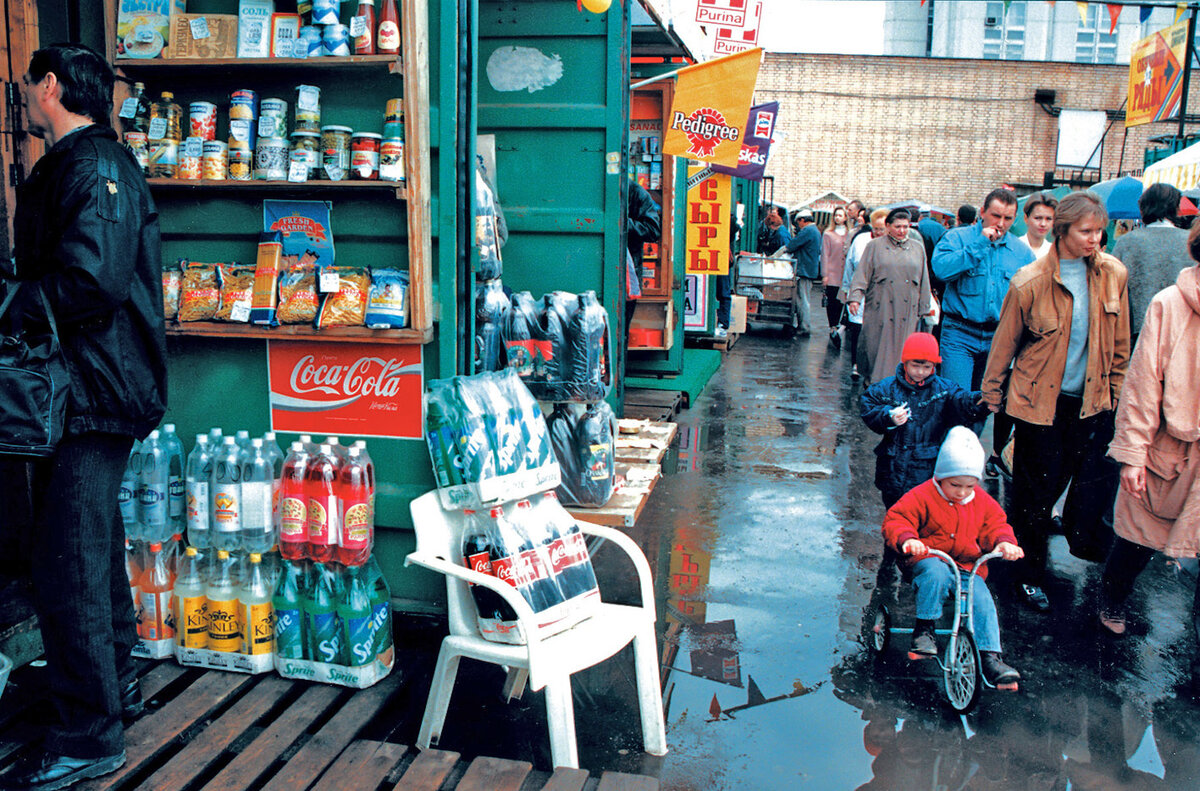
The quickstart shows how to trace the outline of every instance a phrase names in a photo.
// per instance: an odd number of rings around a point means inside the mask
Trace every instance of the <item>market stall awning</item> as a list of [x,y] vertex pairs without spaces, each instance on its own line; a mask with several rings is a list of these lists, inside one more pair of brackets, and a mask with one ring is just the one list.
[[1136,178],[1127,176],[1099,182],[1088,189],[1098,196],[1104,202],[1110,219],[1140,219],[1141,215],[1138,200],[1144,190],[1143,182]]
[[1157,162],[1145,169],[1142,180],[1145,185],[1162,182],[1173,185],[1184,192],[1200,186],[1200,143],[1197,143]]

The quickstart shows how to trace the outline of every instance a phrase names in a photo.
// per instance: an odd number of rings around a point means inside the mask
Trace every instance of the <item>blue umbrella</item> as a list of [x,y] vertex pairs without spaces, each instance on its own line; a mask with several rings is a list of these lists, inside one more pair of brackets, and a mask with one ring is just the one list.
[[1095,194],[1105,203],[1110,219],[1141,219],[1138,201],[1144,189],[1143,183],[1137,178],[1126,176],[1115,179],[1099,182],[1088,189]]

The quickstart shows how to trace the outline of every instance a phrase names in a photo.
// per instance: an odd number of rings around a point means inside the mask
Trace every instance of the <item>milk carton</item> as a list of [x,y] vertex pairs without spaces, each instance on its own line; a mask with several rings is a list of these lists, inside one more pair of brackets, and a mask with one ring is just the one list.
[[271,18],[275,9],[273,0],[239,0],[239,12],[237,57],[242,58],[264,58],[270,56],[271,27]]

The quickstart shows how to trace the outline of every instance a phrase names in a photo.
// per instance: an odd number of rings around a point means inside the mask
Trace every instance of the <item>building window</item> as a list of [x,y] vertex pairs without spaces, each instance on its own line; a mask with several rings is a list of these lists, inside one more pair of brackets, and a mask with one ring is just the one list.
[[983,40],[983,58],[990,59],[1021,60],[1023,56],[1026,21],[1026,2],[1012,2],[1006,13],[1003,2],[988,2],[986,5]]
[[1117,35],[1108,33],[1110,22],[1105,11],[1103,20],[1101,20],[1101,5],[1088,4],[1085,21],[1078,26],[1076,41],[1075,62],[1082,63],[1115,64],[1117,60]]

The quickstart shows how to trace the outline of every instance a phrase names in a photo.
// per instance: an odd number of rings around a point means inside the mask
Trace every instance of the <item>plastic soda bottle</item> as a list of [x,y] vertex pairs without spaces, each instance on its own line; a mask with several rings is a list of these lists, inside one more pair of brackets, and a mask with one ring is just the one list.
[[308,554],[310,558],[323,563],[334,559],[335,551],[340,539],[340,511],[336,489],[340,471],[340,464],[329,444],[322,444],[317,455],[310,460],[306,476]]
[[219,427],[212,427],[208,434],[210,448],[215,451],[217,449],[222,445],[223,439],[223,430]]
[[185,497],[187,538],[190,545],[201,549],[208,548],[211,544],[209,500],[209,484],[212,474],[213,454],[208,435],[196,434],[196,442],[186,461],[185,470]]
[[309,642],[308,652],[311,660],[331,664],[342,664],[342,637],[337,613],[336,572],[332,567],[321,562],[315,562],[313,566],[309,594],[304,600],[305,631]]
[[267,581],[262,565],[262,555],[253,551],[248,557],[249,563],[244,582],[239,592],[239,620],[242,627],[242,653],[249,655],[269,654],[273,651],[274,637],[272,591]]
[[373,546],[374,528],[371,509],[370,482],[369,472],[358,447],[350,447],[348,457],[339,474],[337,492],[341,508],[341,538],[337,551],[337,560],[347,566],[362,566],[370,555]]
[[312,436],[309,434],[299,434],[299,440],[304,446],[306,450],[310,455],[314,454],[319,450],[319,446],[314,442]]
[[466,468],[463,451],[462,433],[458,424],[458,416],[452,388],[448,381],[434,381],[424,398],[425,414],[424,428],[426,441],[431,457],[438,486],[443,488],[464,484]]
[[168,514],[172,533],[181,533],[185,527],[185,503],[184,450],[183,444],[177,435],[175,423],[167,423],[163,427],[160,437],[167,454],[168,464]]
[[306,570],[304,561],[293,561],[285,560],[274,592],[273,601],[275,616],[274,632],[275,636],[275,653],[282,659],[307,659],[303,621],[303,601],[306,588],[305,580]]
[[141,611],[140,588],[140,582],[143,569],[139,561],[139,554],[130,540],[126,539],[125,546],[127,575],[130,588],[133,609],[136,623],[140,634]]
[[171,533],[168,522],[168,463],[166,451],[161,442],[159,431],[153,430],[141,447],[141,467],[138,483],[138,500],[142,537],[148,541],[161,543],[167,539]]
[[277,441],[275,431],[269,431],[263,434],[263,443],[264,451],[271,463],[272,471],[272,516],[276,537],[278,537],[280,516],[279,511],[279,498],[282,469],[285,456]]
[[249,552],[262,554],[269,551],[275,542],[273,511],[273,498],[274,476],[272,462],[267,453],[261,438],[251,440],[251,448],[244,457],[241,480],[241,547]]
[[207,647],[208,628],[207,593],[201,565],[201,557],[197,548],[193,546],[187,548],[180,562],[175,584],[173,599],[177,633],[176,643],[179,647],[202,649]]
[[224,437],[222,446],[214,459],[210,482],[211,508],[213,528],[212,544],[216,549],[232,550],[240,547],[241,517],[241,455],[233,437]]
[[[232,562],[228,551],[219,549],[211,571],[211,579],[207,587],[208,641],[208,648],[215,651],[226,652],[238,652],[241,647],[241,627],[239,621],[239,605],[237,593],[232,577]],[[225,438],[230,442],[234,438]]]
[[[486,525],[478,516],[475,511],[468,510],[463,511],[469,523],[464,535],[462,551],[464,565],[468,568],[481,573],[494,576],[494,572],[491,559],[492,553],[492,539],[488,533]],[[484,587],[472,584],[470,589],[476,605],[477,615],[481,633],[488,635],[504,628],[499,622],[516,620],[515,612],[497,593]]]
[[371,518],[373,523],[375,512],[376,483],[375,476],[375,468],[372,459],[367,450],[366,442],[363,440],[358,440],[352,446],[359,449],[359,455],[366,468],[369,488],[369,501]]
[[327,436],[323,444],[328,444],[331,448],[334,456],[340,461],[344,462],[348,456],[347,448],[341,444],[339,436]]
[[519,501],[512,526],[518,534],[521,541],[521,560],[531,578],[533,586],[538,590],[539,598],[544,601],[547,608],[563,602],[565,596],[555,577],[551,559],[541,540],[541,530],[538,524],[530,500]]
[[147,640],[162,640],[176,637],[175,619],[170,606],[172,583],[164,554],[162,544],[153,541],[149,548],[150,555],[148,564],[141,577],[140,594],[142,617],[139,624],[138,635]]
[[121,481],[118,497],[118,502],[127,540],[139,540],[141,536],[141,530],[139,521],[138,492],[138,470],[140,470],[140,443],[135,440]]
[[394,639],[392,628],[390,588],[373,554],[364,568],[365,579],[368,585],[373,614],[372,625],[376,658],[388,665],[392,663]]
[[360,667],[371,663],[376,657],[374,644],[373,615],[370,593],[363,579],[364,568],[346,568],[344,579],[344,592],[337,605],[337,615],[342,628],[343,663],[351,667]]
[[288,560],[300,560],[307,555],[307,521],[308,507],[306,489],[306,477],[310,456],[303,443],[297,441],[292,443],[289,453],[283,464],[280,482],[280,504],[279,545],[281,557]]
[[244,453],[249,451],[250,447],[250,438],[248,430],[242,429],[244,430],[237,430],[235,434],[236,443],[239,449]]

